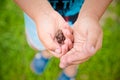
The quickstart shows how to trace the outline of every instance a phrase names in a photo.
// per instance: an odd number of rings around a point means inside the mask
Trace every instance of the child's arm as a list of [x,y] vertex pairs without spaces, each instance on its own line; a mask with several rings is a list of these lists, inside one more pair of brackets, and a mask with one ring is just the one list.
[[48,15],[52,14],[54,10],[53,9],[47,0],[14,0],[22,9],[22,10],[28,14],[34,21],[39,21],[36,19],[39,19],[40,15]]
[[89,17],[94,19],[99,20],[104,13],[106,9],[112,1],[113,0],[85,0],[85,1],[79,15],[78,19],[82,19],[86,17]]
[[[72,34],[72,29],[69,28],[68,26],[69,26],[62,17],[62,16],[57,13],[51,6],[48,1],[49,0],[15,0],[15,1],[24,11],[25,12],[33,19],[36,24],[37,31],[39,38],[43,44],[46,48],[47,49],[54,54],[54,56],[60,57],[61,55],[65,54],[68,50],[72,48],[73,35]],[[62,30],[65,37],[66,37],[65,40],[64,44],[60,46],[60,45],[56,42],[55,37],[56,32],[60,29]],[[56,54],[58,53],[63,53],[61,54]]]
[[101,27],[99,23],[99,20],[112,0],[85,0],[85,1],[82,8],[80,14],[79,12],[79,16],[73,27],[74,33],[74,42],[73,47],[68,53],[63,56],[62,55],[60,66],[61,68],[65,68],[65,67],[70,65],[73,64],[79,64],[86,61],[87,60],[92,56],[101,48],[102,44],[102,37],[103,35]]

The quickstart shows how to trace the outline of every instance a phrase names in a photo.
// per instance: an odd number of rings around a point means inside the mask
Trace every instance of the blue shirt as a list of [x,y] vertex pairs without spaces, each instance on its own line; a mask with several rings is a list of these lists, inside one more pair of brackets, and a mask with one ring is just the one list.
[[62,15],[65,16],[69,16],[74,15],[78,13],[79,13],[80,9],[81,8],[83,3],[84,3],[84,0],[49,0],[49,1],[53,8],[57,11]]

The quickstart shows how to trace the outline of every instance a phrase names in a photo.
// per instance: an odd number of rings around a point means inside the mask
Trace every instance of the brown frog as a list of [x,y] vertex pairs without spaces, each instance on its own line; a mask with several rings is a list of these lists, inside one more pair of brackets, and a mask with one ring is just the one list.
[[62,31],[63,30],[58,30],[55,35],[55,37],[58,43],[60,44],[64,44],[65,37]]

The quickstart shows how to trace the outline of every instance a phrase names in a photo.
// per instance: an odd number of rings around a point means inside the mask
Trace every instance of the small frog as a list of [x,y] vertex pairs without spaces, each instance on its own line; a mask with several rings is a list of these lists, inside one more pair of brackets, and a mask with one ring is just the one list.
[[58,30],[55,35],[55,37],[58,43],[60,44],[64,44],[65,37],[62,31],[63,30]]

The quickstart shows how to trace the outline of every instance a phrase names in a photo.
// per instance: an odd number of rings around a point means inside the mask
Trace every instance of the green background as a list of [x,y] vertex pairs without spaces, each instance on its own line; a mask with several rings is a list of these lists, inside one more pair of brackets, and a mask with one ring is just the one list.
[[[55,58],[52,58],[48,66],[45,71],[42,75],[37,75],[31,71],[30,66],[30,64],[36,52],[32,50],[27,43],[25,35],[24,24],[23,14],[21,9],[11,0],[0,0],[0,80],[53,80],[57,79],[57,78],[62,70],[58,67],[59,63],[59,59]],[[103,46],[101,50],[96,53],[98,54],[96,54],[86,62],[80,65],[78,70],[78,74],[76,78],[76,80],[120,80],[120,1],[118,0],[114,0],[107,10],[100,22],[103,28],[104,34],[103,42]]]

